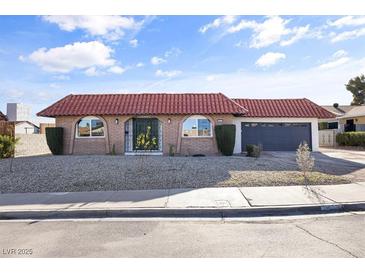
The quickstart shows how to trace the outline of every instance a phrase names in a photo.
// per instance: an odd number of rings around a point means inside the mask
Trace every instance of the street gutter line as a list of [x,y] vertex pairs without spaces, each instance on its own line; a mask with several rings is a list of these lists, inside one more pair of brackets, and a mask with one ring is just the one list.
[[333,217],[350,216],[356,216],[365,215],[365,212],[345,212],[341,213],[336,213],[320,214],[306,215],[284,216],[273,216],[251,217],[208,217],[204,218],[194,217],[179,218],[167,217],[169,218],[161,217],[145,217],[147,218],[139,217],[122,217],[90,218],[76,218],[72,219],[68,218],[64,219],[16,219],[0,220],[0,224],[3,223],[10,223],[25,222],[29,223],[52,222],[91,222],[95,221],[104,222],[161,222],[165,221],[168,222],[172,221],[175,222],[219,222],[223,221],[226,223],[233,223],[240,222],[249,223],[272,222],[287,221],[311,219],[316,219]]

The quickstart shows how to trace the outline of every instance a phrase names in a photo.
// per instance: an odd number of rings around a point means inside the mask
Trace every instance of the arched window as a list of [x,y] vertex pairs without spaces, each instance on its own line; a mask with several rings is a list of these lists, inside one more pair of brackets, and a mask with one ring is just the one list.
[[203,116],[191,116],[184,121],[183,126],[183,137],[212,137],[212,125],[209,119],[208,119]]
[[78,121],[76,131],[76,136],[80,138],[95,137],[104,137],[104,126],[103,121],[96,117],[84,117]]

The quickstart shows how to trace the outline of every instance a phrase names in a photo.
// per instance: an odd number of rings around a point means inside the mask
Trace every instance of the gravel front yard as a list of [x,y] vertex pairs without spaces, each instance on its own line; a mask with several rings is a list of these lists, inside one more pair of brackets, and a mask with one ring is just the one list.
[[[83,191],[141,189],[185,188],[244,186],[260,186],[293,185],[304,184],[303,176],[297,170],[294,153],[283,153],[266,153],[257,159],[242,156],[222,157],[165,157],[151,156],[147,157],[119,156],[46,156],[15,158],[13,164],[13,173],[9,171],[10,159],[0,160],[0,193],[21,192],[60,192]],[[316,157],[316,171],[311,174],[309,184],[330,184],[349,183],[353,179],[350,173],[363,167],[347,161],[347,165],[341,160],[331,158],[318,153]]]

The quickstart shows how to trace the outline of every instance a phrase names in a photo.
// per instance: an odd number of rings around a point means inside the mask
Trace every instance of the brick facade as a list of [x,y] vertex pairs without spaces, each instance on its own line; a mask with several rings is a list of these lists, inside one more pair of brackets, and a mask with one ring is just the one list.
[[[106,154],[111,152],[114,144],[116,154],[123,154],[124,152],[125,122],[133,116],[97,116],[104,122],[105,138],[76,138],[75,135],[76,124],[82,116],[61,116],[56,118],[56,126],[64,128],[64,154]],[[213,128],[213,137],[182,137],[182,129],[183,121],[190,116],[180,115],[165,115],[153,116],[159,119],[162,125],[162,134],[163,154],[167,155],[172,144],[176,153],[182,155],[204,154],[209,155],[217,154],[218,152],[214,135],[214,127],[220,119],[222,124],[233,124],[233,115],[224,114],[222,115],[216,115],[204,116],[212,122]],[[118,123],[115,122],[118,118]]]

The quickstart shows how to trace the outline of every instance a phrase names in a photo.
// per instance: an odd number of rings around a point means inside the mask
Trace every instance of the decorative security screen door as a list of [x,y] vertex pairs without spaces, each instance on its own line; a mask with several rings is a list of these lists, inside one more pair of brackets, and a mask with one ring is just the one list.
[[[133,149],[136,150],[153,150],[151,151],[159,150],[159,122],[157,118],[133,118]],[[147,144],[146,146],[146,142],[150,142]]]

